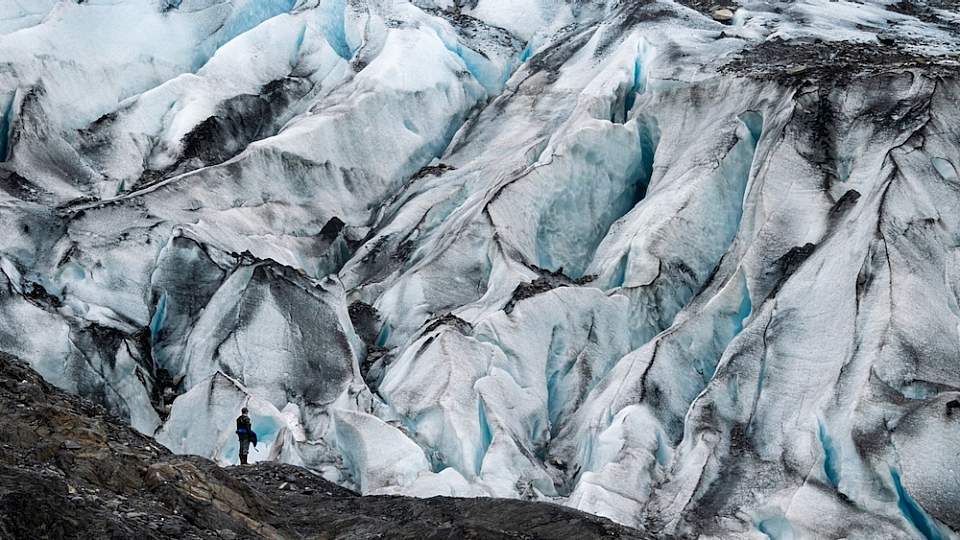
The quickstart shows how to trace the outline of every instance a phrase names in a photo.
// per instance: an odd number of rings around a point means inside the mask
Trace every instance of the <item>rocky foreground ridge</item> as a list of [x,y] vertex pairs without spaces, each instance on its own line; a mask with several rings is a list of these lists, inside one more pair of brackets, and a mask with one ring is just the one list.
[[137,538],[141,540],[160,538],[276,538],[416,538],[420,539],[463,538],[645,538],[638,532],[603,519],[556,505],[513,500],[444,498],[418,499],[395,496],[362,497],[295,466],[267,463],[246,467],[221,468],[205,458],[174,455],[148,437],[139,434],[95,404],[65,393],[46,383],[24,363],[0,352],[0,403],[4,418],[0,436],[0,537],[7,540],[53,538]]

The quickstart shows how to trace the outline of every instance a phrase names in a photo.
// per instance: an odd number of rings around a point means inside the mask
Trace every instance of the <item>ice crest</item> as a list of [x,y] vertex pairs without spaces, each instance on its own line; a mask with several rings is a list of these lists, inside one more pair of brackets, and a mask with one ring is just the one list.
[[251,459],[295,463],[365,493],[529,498],[564,504],[667,536],[715,538],[954,538],[958,529],[960,410],[960,249],[960,127],[957,16],[944,1],[740,3],[717,15],[702,2],[250,0],[0,2],[0,351],[22,358],[61,388],[93,398],[173,450],[231,464],[237,459],[233,420],[246,405],[261,443]]

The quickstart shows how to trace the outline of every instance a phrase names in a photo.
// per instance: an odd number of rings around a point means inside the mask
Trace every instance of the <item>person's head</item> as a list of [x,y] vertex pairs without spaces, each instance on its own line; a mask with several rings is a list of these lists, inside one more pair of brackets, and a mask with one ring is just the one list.
[[245,407],[244,406],[241,410],[242,414],[246,414],[248,413],[248,409]]

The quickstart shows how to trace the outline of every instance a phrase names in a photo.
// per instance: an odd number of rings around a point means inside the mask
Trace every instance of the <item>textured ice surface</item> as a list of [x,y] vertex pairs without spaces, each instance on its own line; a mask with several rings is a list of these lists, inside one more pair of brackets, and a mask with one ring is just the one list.
[[705,2],[505,0],[120,0],[0,2],[0,350],[24,358],[55,384],[96,399],[175,451],[236,462],[234,418],[247,405],[261,443],[250,459],[295,462],[364,493],[520,497],[558,502],[665,535],[712,538],[954,538],[960,526],[960,250],[960,91],[956,3],[938,0],[739,2],[730,25],[715,22]]

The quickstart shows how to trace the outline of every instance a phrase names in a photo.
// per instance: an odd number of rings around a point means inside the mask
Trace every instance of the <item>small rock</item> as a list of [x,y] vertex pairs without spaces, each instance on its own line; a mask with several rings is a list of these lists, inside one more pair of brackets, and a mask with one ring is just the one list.
[[237,533],[230,530],[218,530],[218,535],[225,540],[234,540],[238,537]]
[[954,410],[960,409],[960,400],[955,399],[950,401],[946,403],[946,412],[948,416],[952,416]]
[[76,450],[81,448],[80,444],[76,442],[71,440],[68,440],[63,442],[62,446],[66,449],[71,450]]
[[160,532],[161,532],[167,535],[177,537],[182,535],[185,528],[184,523],[180,520],[170,520],[163,523],[160,527]]
[[721,8],[713,11],[712,18],[716,21],[724,23],[728,23],[733,20],[735,15],[734,11],[728,8]]
[[143,512],[127,512],[127,513],[123,515],[128,519],[133,519],[147,516],[147,514]]

